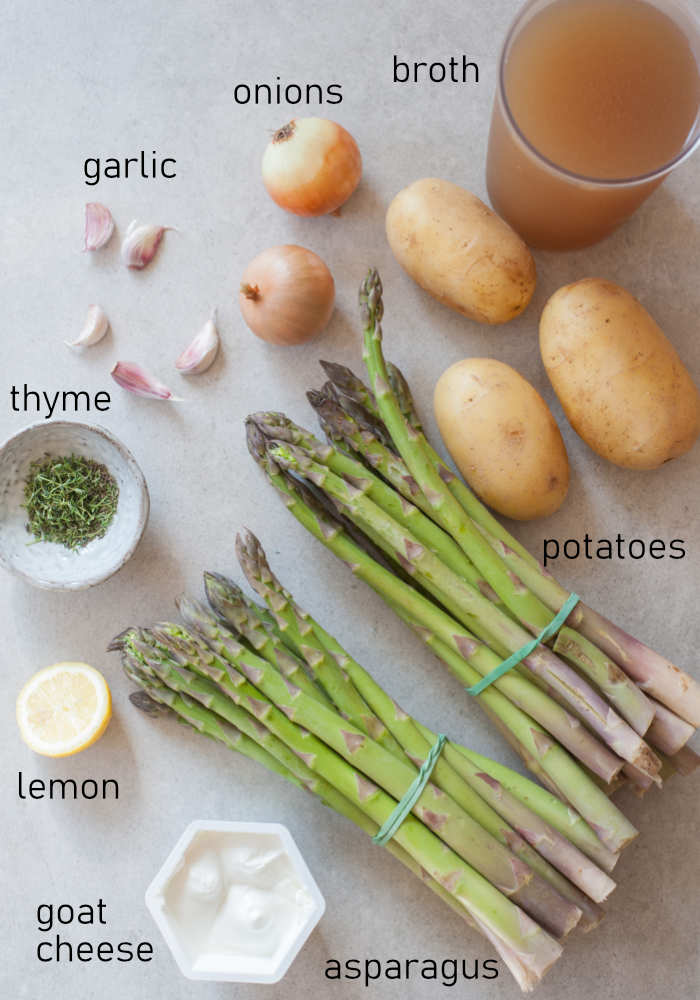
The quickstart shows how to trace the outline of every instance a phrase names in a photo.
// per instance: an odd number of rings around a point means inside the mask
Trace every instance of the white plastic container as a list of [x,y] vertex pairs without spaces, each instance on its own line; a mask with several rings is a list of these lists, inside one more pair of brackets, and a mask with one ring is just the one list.
[[280,981],[325,911],[324,900],[288,829],[281,824],[214,821],[195,821],[187,827],[145,893],[146,904],[183,974],[190,979],[258,983],[275,983]]

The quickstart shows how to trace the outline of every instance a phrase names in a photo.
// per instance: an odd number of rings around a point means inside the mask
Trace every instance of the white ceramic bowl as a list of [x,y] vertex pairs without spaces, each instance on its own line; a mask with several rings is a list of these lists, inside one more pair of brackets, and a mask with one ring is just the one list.
[[[325,911],[325,901],[288,829],[280,824],[197,820],[190,824],[179,839],[147,890],[145,898],[146,904],[180,969],[187,978],[197,980],[259,983],[275,983],[281,980]],[[248,840],[251,834],[261,838],[261,846],[281,849],[290,861],[295,874],[310,898],[311,904],[297,933],[282,952],[275,956],[269,968],[255,972],[229,971],[222,968],[208,969],[197,963],[197,967],[180,935],[182,931],[171,917],[167,901],[168,885],[184,864],[187,853],[199,836],[210,832],[222,833],[231,838],[234,847],[236,838],[244,837]]]
[[[144,477],[130,451],[105,428],[72,421],[48,421],[31,425],[7,440],[0,449],[0,565],[36,586],[46,589],[79,590],[100,583],[118,571],[132,555],[143,533],[149,515],[149,495]],[[57,456],[75,454],[93,459],[107,467],[119,486],[118,510],[104,536],[74,551],[54,543],[41,542],[34,544],[26,528],[26,512],[23,508],[24,488],[31,463],[47,454]]]

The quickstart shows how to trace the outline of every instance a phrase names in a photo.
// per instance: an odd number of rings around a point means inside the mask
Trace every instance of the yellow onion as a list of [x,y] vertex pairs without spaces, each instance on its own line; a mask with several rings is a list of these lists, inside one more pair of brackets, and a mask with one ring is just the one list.
[[269,194],[278,205],[292,213],[304,216],[319,216],[337,211],[355,190],[360,180],[362,169],[361,155],[357,144],[348,131],[335,122],[321,118],[311,117],[295,119],[275,132],[264,153],[262,164],[263,180]]
[[283,245],[268,249],[253,259],[243,275],[239,296],[239,305],[245,322],[256,336],[274,344],[291,345],[303,343],[319,333],[326,325],[333,311],[334,299],[334,280],[323,260],[312,251],[296,245]]

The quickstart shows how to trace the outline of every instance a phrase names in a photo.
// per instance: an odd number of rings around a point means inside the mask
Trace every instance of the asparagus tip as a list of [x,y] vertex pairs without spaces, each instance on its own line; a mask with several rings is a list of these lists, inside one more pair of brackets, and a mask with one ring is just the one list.
[[107,651],[122,651],[128,638],[138,633],[138,629],[133,626],[129,626],[114,637],[106,647]]
[[256,415],[254,414],[247,417],[245,421],[246,433],[246,441],[249,452],[258,464],[263,464],[267,456],[267,440],[255,420]]
[[351,369],[344,365],[320,359],[319,363],[329,380],[326,384],[334,391],[336,387],[342,391],[351,392],[356,387],[360,380]]
[[178,610],[188,626],[195,628],[203,624],[208,625],[215,625],[216,622],[211,613],[202,603],[192,598],[185,594],[181,594],[176,598],[175,603]]
[[210,603],[216,609],[215,605],[218,598],[224,598],[229,602],[235,598],[240,598],[242,594],[241,588],[232,580],[224,575],[210,571],[204,571],[203,576],[204,588],[207,599]]
[[376,268],[370,268],[360,287],[359,298],[362,318],[367,325],[379,322],[383,316],[382,285],[380,277]]
[[306,397],[312,408],[316,409],[324,403],[326,398],[323,390],[309,389],[306,393]]
[[151,717],[159,717],[169,713],[168,706],[155,700],[146,690],[142,689],[130,693],[129,698],[130,702],[138,709],[145,714]]

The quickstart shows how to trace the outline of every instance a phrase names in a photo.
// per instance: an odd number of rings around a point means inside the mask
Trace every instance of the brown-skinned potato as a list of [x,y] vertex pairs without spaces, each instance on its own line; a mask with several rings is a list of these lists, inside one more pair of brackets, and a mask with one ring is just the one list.
[[474,195],[457,185],[435,178],[427,178],[415,182],[398,193],[390,204],[386,218],[386,232],[392,250],[399,263],[420,286],[445,305],[480,323],[491,324],[505,323],[519,315],[529,303],[535,288],[536,272],[534,261],[525,243],[504,221]]
[[434,395],[435,415],[443,441],[467,482],[486,504],[505,516],[519,520],[528,520],[549,515],[558,509],[566,497],[569,481],[569,468],[566,450],[557,425],[545,402],[533,386],[511,367],[495,359],[472,358],[456,363],[446,370],[437,382]]
[[604,279],[588,278],[560,288],[547,302],[540,321],[540,347],[544,365],[553,387],[574,430],[597,453],[618,466],[643,470],[652,469],[689,451],[700,430],[700,397],[691,377],[669,340],[645,308],[625,289]]

